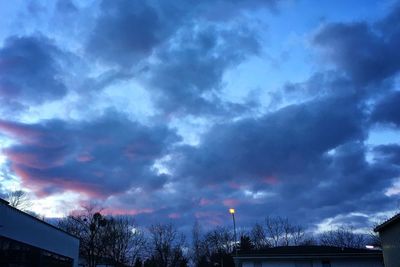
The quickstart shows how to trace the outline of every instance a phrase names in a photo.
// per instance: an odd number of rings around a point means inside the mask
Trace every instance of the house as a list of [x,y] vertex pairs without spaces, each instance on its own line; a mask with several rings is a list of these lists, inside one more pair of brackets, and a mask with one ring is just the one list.
[[383,267],[383,261],[382,252],[378,250],[361,249],[345,248],[325,246],[283,246],[281,247],[268,248],[263,250],[247,251],[239,251],[237,256],[234,256],[235,264],[238,267],[350,267]]
[[378,232],[380,237],[382,246],[383,254],[385,265],[385,267],[400,267],[400,214],[398,214],[381,224],[377,226],[373,231]]
[[7,201],[0,199],[0,266],[4,267],[19,266],[23,267],[27,266],[42,267],[78,267],[79,239],[56,227],[9,205]]

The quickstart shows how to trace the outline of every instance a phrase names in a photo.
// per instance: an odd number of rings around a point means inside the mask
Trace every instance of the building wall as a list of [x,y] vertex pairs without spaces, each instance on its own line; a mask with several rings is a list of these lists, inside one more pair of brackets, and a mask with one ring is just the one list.
[[50,226],[15,209],[6,204],[0,203],[0,235],[11,239],[37,247],[45,250],[71,258],[74,260],[74,267],[78,267],[79,245],[79,241],[78,239]]
[[385,265],[385,267],[399,267],[400,265],[400,227],[399,223],[395,223],[397,224],[390,225],[384,228],[379,234],[382,242],[382,246]]
[[[242,262],[242,267],[322,267],[322,261],[320,260],[298,261],[292,260],[271,260],[259,262],[258,264],[250,260],[246,260]],[[384,267],[382,261],[378,259],[330,259],[331,267],[350,267],[348,266],[355,267]]]

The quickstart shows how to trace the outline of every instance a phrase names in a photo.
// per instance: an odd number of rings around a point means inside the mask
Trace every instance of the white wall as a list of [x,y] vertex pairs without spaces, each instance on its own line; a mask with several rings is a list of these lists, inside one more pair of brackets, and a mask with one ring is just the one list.
[[[330,259],[331,267],[350,267],[348,266],[355,267],[384,267],[383,263],[378,259]],[[296,261],[289,259],[287,260],[270,260],[262,262],[262,267],[292,267],[303,266],[301,265],[296,265]],[[242,263],[242,267],[255,267],[254,261],[247,260]],[[322,260],[312,260],[312,267],[322,267]]]
[[383,253],[386,267],[398,267],[400,262],[400,226],[398,222],[384,228],[379,234],[382,242]]
[[44,223],[18,211],[6,204],[0,203],[0,235],[11,239],[37,247],[52,252],[74,259],[74,267],[78,267],[79,245],[79,240],[67,234]]

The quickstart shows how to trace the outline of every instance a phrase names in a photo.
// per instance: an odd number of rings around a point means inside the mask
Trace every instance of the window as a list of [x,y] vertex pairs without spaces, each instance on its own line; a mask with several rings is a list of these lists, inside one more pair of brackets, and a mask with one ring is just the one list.
[[329,260],[323,260],[322,263],[322,267],[331,267],[331,264]]
[[296,267],[313,267],[313,265],[312,261],[307,260],[304,260],[300,261],[296,261],[295,264]]

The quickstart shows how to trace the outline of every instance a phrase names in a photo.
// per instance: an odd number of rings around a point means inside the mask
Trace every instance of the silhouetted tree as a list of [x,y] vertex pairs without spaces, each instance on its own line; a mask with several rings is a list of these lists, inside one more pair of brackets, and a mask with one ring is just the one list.
[[232,253],[234,249],[233,236],[232,232],[229,228],[223,227],[216,227],[216,228],[206,233],[203,240],[203,247],[205,254],[205,258],[208,266],[234,266],[229,264],[233,261],[231,253]]
[[152,259],[156,262],[158,267],[175,267],[180,266],[181,262],[186,260],[182,250],[185,242],[184,236],[179,234],[176,229],[172,224],[157,224],[149,227],[149,231],[150,235],[149,244],[150,255],[152,255]]
[[142,267],[143,264],[141,259],[138,257],[137,257],[133,266],[136,267]]
[[341,247],[350,248],[361,248],[365,247],[366,243],[366,236],[362,234],[354,233],[353,227],[346,227],[342,226],[336,229],[324,232],[319,236],[319,241],[321,245]]
[[261,225],[262,224],[256,223],[252,228],[250,232],[250,237],[255,249],[260,250],[258,249],[262,249],[272,246],[267,238],[264,227]]
[[17,191],[13,191],[8,194],[6,199],[9,203],[9,205],[13,207],[23,211],[27,211],[31,208],[32,204],[32,203],[29,196],[27,192],[22,190],[15,190]]
[[204,251],[202,247],[203,244],[201,238],[201,228],[199,222],[196,220],[193,226],[192,231],[192,260],[195,266],[200,266],[202,260],[204,255]]
[[253,250],[254,248],[254,246],[249,236],[247,235],[241,235],[240,240],[239,249],[242,250]]
[[278,217],[280,216],[274,217],[269,216],[265,218],[264,225],[264,231],[266,238],[272,246],[278,246],[285,245],[283,246],[295,245],[299,245],[303,243],[306,238],[305,230],[301,226],[293,224],[289,222],[288,218]]
[[139,255],[145,247],[145,239],[143,233],[135,228],[135,225],[132,219],[127,217],[110,217],[106,226],[104,230],[104,240],[103,244],[106,248],[105,254],[107,258],[111,259],[115,264],[133,264],[136,260]]
[[101,212],[93,207],[85,207],[83,211],[79,213],[69,215],[69,216],[59,222],[58,226],[68,232],[76,236],[80,239],[80,254],[81,256],[89,267],[96,267],[100,259],[105,256],[106,248],[104,242],[106,241],[104,229],[107,225],[108,221],[101,213]]

